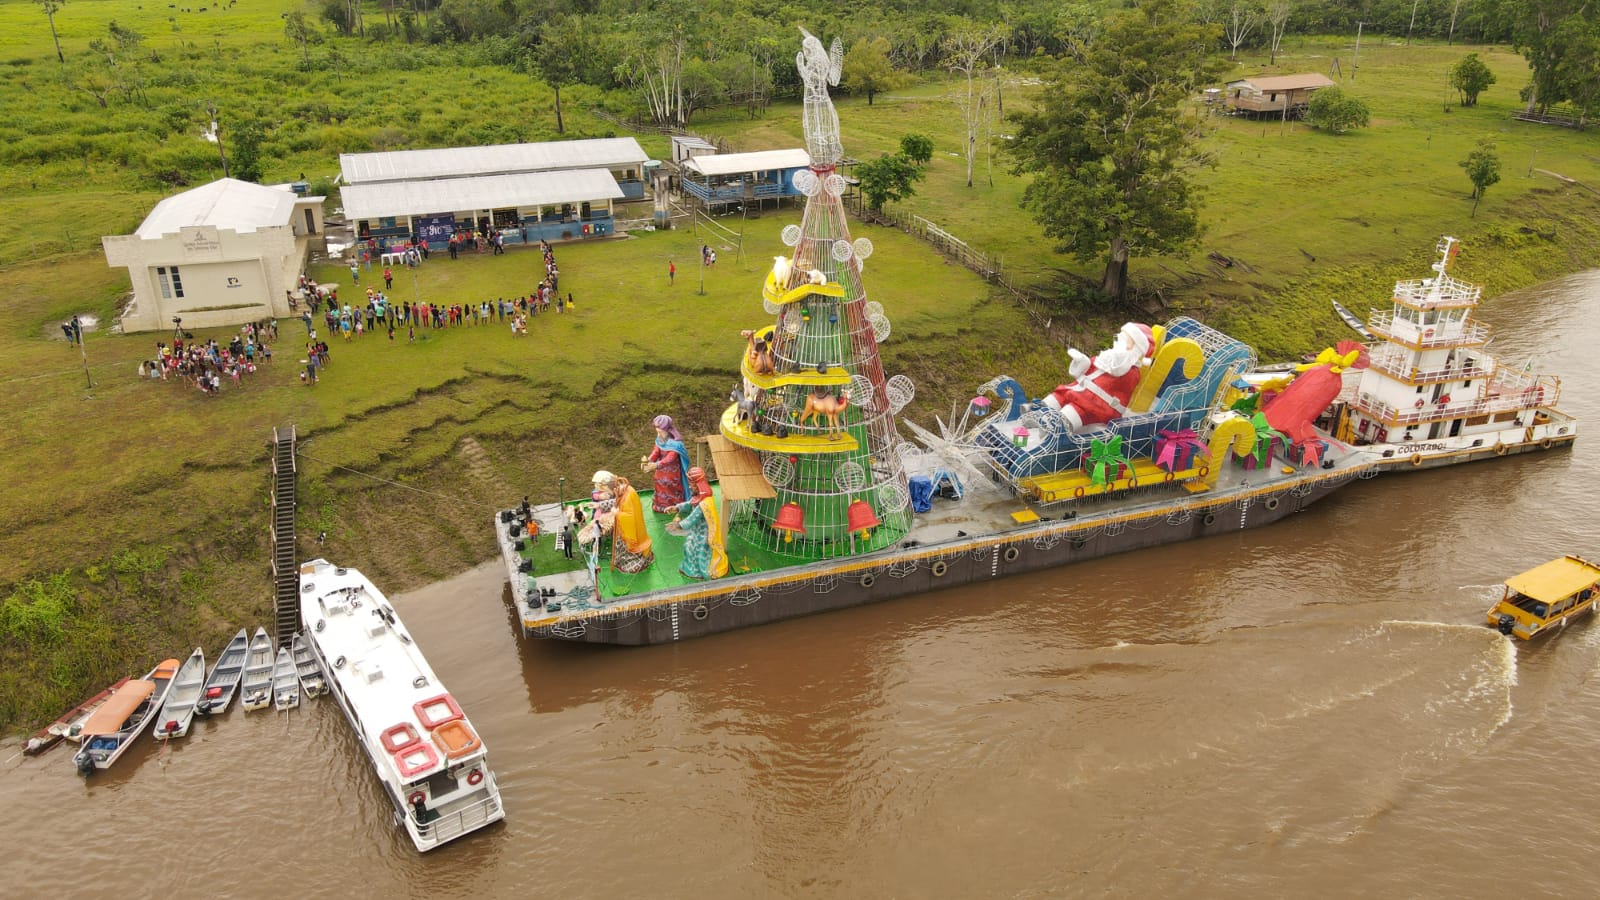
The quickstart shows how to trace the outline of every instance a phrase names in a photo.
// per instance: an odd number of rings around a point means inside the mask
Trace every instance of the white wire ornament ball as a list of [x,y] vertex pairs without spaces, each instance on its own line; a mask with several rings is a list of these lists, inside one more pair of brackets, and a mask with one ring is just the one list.
[[846,189],[847,184],[844,178],[835,172],[827,176],[823,183],[823,188],[830,196],[837,197],[842,196]]
[[891,324],[887,317],[880,314],[869,318],[875,341],[880,344],[887,340],[891,332]]
[[831,252],[833,259],[839,262],[846,262],[852,257],[853,251],[850,242],[843,240],[837,240],[832,243]]
[[871,380],[864,375],[856,374],[851,377],[850,382],[851,401],[866,407],[871,407],[876,396]]
[[803,170],[796,173],[793,179],[794,189],[806,196],[816,196],[821,186],[821,182],[814,173],[808,170]]
[[886,391],[892,413],[897,414],[914,399],[915,391],[914,384],[910,378],[902,374],[891,377],[886,384]]
[[878,493],[880,507],[889,512],[899,512],[904,510],[909,503],[909,494],[905,487],[896,482],[888,482],[879,486]]
[[[802,231],[799,225],[791,224],[783,227],[780,233],[782,242],[787,246],[793,247],[798,245],[802,236]],[[799,188],[799,179],[797,174],[796,181],[796,187]],[[803,173],[809,175],[811,173]],[[810,176],[814,179],[815,176]]]
[[865,315],[869,321],[874,317],[884,315],[884,307],[879,301],[869,301],[864,304],[863,310]]
[[793,479],[795,472],[795,467],[787,455],[774,454],[768,456],[762,465],[763,475],[770,485],[774,487],[782,487],[788,485]]
[[873,243],[867,237],[861,237],[856,239],[853,243],[854,252],[858,260],[864,260],[870,257],[874,251]]
[[782,310],[782,306],[769,299],[763,298],[763,310],[770,315],[778,315]]
[[867,483],[866,474],[860,464],[853,461],[847,461],[837,468],[834,475],[834,482],[839,491],[849,493],[861,490]]

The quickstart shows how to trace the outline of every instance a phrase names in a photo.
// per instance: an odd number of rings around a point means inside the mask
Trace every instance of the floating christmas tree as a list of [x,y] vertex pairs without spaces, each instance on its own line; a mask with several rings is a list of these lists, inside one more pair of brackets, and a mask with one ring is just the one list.
[[801,225],[786,225],[781,236],[793,255],[776,259],[763,284],[764,309],[777,321],[749,333],[741,398],[724,415],[721,432],[731,441],[756,451],[775,496],[755,500],[732,514],[731,536],[773,553],[807,560],[846,556],[886,547],[907,534],[911,519],[905,461],[916,449],[901,443],[893,417],[913,398],[913,384],[903,375],[885,379],[877,347],[891,329],[880,304],[868,300],[861,271],[873,248],[867,239],[851,240],[842,200],[846,182],[835,169],[843,157],[837,117],[827,87],[838,83],[843,48],[836,39],[831,52],[802,28],[804,43],[796,62],[806,86],[803,110],[810,169],[796,174],[793,185],[807,198]]

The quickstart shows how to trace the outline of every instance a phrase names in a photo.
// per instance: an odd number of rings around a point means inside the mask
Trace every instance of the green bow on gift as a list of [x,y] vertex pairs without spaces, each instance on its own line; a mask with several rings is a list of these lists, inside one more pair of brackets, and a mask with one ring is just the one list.
[[1241,397],[1232,403],[1229,407],[1230,411],[1238,412],[1242,414],[1249,415],[1257,410],[1260,398],[1258,393],[1253,392]]
[[1113,480],[1120,475],[1123,466],[1128,465],[1130,461],[1122,454],[1122,436],[1115,435],[1107,440],[1093,439],[1086,466],[1093,484],[1097,486],[1105,486],[1108,480]]
[[1288,441],[1286,435],[1278,431],[1271,426],[1262,412],[1258,412],[1251,418],[1251,423],[1255,431],[1255,441],[1254,454],[1258,466],[1265,466],[1270,458],[1270,449],[1274,439],[1279,440],[1287,447]]

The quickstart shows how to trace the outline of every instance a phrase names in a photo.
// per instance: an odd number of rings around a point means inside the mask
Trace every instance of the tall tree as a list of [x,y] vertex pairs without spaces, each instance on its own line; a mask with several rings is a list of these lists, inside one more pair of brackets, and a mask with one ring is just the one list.
[[65,61],[54,22],[54,16],[66,0],[35,0],[41,7],[48,19],[53,40],[59,63],[64,65]]
[[1237,60],[1238,49],[1247,39],[1261,21],[1262,9],[1254,0],[1233,0],[1228,9],[1228,17],[1224,24],[1224,33],[1232,51],[1232,59]]
[[1500,181],[1500,161],[1494,151],[1495,145],[1489,142],[1482,142],[1458,164],[1464,168],[1474,187],[1471,197],[1475,202],[1470,216],[1475,217],[1475,212],[1487,188]]
[[563,16],[546,20],[538,29],[535,42],[528,52],[527,59],[530,70],[552,89],[558,134],[564,134],[564,122],[561,101],[561,88],[580,82],[580,67],[590,49],[587,29],[576,18]]
[[1570,77],[1563,77],[1561,65],[1565,57],[1575,48],[1570,46],[1573,40],[1600,26],[1600,12],[1590,0],[1507,0],[1507,13],[1512,19],[1513,46],[1528,60],[1532,72],[1533,88],[1528,97],[1528,108],[1544,109],[1569,97]]
[[1269,0],[1264,8],[1266,19],[1271,29],[1269,52],[1269,64],[1275,65],[1276,56],[1281,50],[1281,42],[1286,28],[1286,24],[1293,11],[1293,0]]
[[870,107],[876,94],[902,87],[908,80],[906,76],[895,68],[890,59],[891,45],[885,37],[858,39],[844,57],[842,87],[850,93],[865,93]]
[[1146,0],[1137,7],[1112,14],[1097,39],[1077,47],[1049,73],[1033,111],[1012,115],[1018,127],[1011,151],[1017,159],[1016,172],[1033,174],[1022,201],[1061,250],[1085,261],[1103,255],[1107,261],[1100,288],[1106,295],[1121,299],[1126,293],[1128,261],[1133,254],[1164,254],[1190,247],[1200,234],[1199,199],[1190,178],[1195,169],[1212,161],[1198,143],[1206,129],[1203,119],[1187,109],[1189,98],[1202,86],[1215,80],[1227,65],[1209,52],[1220,38],[1220,27],[1196,23],[1191,4],[1178,0]]
[[992,108],[988,99],[990,84],[979,76],[990,65],[989,55],[1004,38],[1004,33],[996,26],[959,20],[953,21],[942,46],[949,69],[964,76],[964,88],[958,88],[955,100],[962,114],[965,131],[964,155],[967,166],[967,187],[972,187],[978,137]]
[[304,69],[309,72],[311,68],[311,61],[309,55],[309,46],[314,34],[314,29],[306,20],[303,12],[296,10],[287,14],[285,18],[285,35],[292,41],[302,46]]

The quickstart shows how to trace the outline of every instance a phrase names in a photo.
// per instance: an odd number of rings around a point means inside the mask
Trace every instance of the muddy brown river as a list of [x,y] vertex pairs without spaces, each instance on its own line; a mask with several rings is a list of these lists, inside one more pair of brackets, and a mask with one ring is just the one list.
[[664,647],[633,649],[522,642],[503,596],[504,572],[498,561],[393,600],[421,647],[485,739],[503,794],[507,821],[422,857],[401,834],[350,729],[328,698],[289,713],[231,711],[164,749],[146,736],[114,769],[85,782],[63,748],[26,760],[13,739],[0,747],[0,835],[8,895],[90,896],[719,898],[726,897],[1346,896],[1439,897],[1596,896],[1600,729],[1600,628],[1590,621],[1521,647],[1480,625],[1503,577],[1565,552],[1600,555],[1600,519],[1589,506],[1600,472],[1599,271],[1495,299],[1482,310],[1501,360],[1563,375],[1563,407],[1585,418],[1575,449],[1355,482],[1306,513],[1262,529]]

